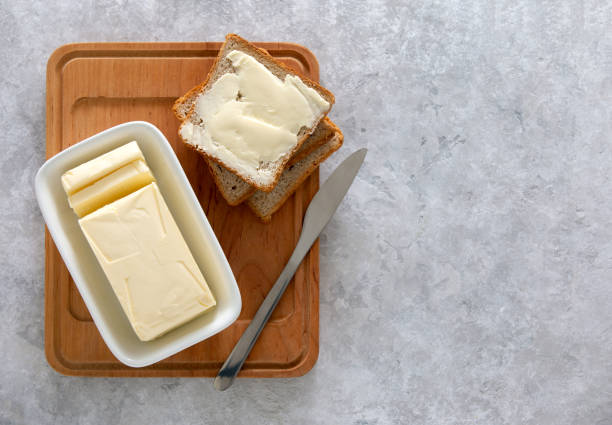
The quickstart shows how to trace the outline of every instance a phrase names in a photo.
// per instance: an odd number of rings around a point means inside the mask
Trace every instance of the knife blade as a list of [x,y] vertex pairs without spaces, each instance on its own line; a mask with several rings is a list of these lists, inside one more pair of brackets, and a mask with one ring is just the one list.
[[325,226],[331,218],[349,189],[365,158],[368,149],[363,148],[354,152],[337,167],[315,195],[306,211],[299,240],[288,262],[274,285],[262,303],[251,322],[220,369],[214,381],[214,387],[221,392],[230,387],[243,364],[301,262]]

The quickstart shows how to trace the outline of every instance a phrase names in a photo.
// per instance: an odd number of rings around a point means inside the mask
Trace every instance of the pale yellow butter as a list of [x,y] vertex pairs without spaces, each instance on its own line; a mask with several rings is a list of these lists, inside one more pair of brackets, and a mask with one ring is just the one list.
[[184,240],[156,184],[152,183],[99,209],[79,220],[80,225],[133,328],[139,338],[144,341],[149,341],[190,320],[214,306],[216,302],[206,282]]
[[187,120],[181,127],[181,136],[188,142],[213,154],[237,170],[250,174],[258,174],[264,180],[275,177],[273,172],[267,177],[265,169],[259,169],[262,163],[277,161],[284,154],[290,151],[297,145],[299,132],[302,127],[311,127],[319,117],[328,110],[329,104],[317,91],[309,87],[297,76],[287,74],[283,81],[270,72],[266,67],[251,56],[241,51],[233,50],[226,56],[232,63],[235,72],[223,74],[209,89],[198,97],[195,104],[195,112],[202,121],[199,125]]
[[192,319],[215,305],[215,300],[163,198],[136,142],[131,142],[68,171],[62,177],[62,183],[67,194],[70,205],[80,218],[79,223],[137,336],[144,341],[149,341]]
[[138,146],[137,142],[133,141],[111,151],[76,167],[63,174],[61,179],[64,189],[68,195],[71,195],[114,171],[131,162],[139,159],[144,161],[144,157]]
[[69,196],[69,204],[78,216],[82,217],[113,201],[131,193],[155,180],[148,167],[144,161],[140,159],[129,163],[120,168],[81,190]]

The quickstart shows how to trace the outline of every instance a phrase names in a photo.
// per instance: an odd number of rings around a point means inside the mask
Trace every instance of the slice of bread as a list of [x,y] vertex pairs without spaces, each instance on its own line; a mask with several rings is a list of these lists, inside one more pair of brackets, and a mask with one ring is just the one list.
[[282,174],[278,183],[271,192],[257,191],[247,199],[247,203],[253,212],[264,222],[269,222],[272,216],[299,187],[316,169],[320,163],[326,159],[334,152],[340,148],[343,142],[343,135],[339,129],[330,121],[331,133],[324,144],[317,148],[308,155],[287,168]]
[[[211,69],[206,80],[199,86],[191,90],[175,102],[173,109],[176,116],[184,120],[179,129],[179,134],[184,143],[190,145],[203,155],[226,168],[251,185],[262,191],[271,191],[276,184],[285,166],[316,127],[320,121],[329,111],[334,102],[334,95],[318,84],[306,78],[300,76],[292,70],[274,58],[264,50],[258,48],[235,34],[228,34],[216,60]],[[227,56],[233,50],[241,51],[249,55],[262,64],[273,74],[283,81],[287,75],[294,75],[299,77],[305,85],[317,91],[329,104],[329,108],[316,119],[310,128],[303,127],[299,130],[296,143],[277,160],[270,162],[261,162],[256,172],[249,172],[235,163],[222,159],[215,149],[204,149],[200,146],[196,146],[185,139],[181,133],[185,126],[198,126],[201,120],[195,112],[195,106],[198,96],[210,89],[215,82],[224,74],[233,72],[234,68]]]
[[[209,169],[218,189],[229,205],[234,206],[241,203],[254,193],[256,189],[222,166],[209,159],[208,161]],[[287,167],[289,167],[307,156],[320,146],[327,142],[333,135],[337,128],[326,116],[319,124],[315,130],[302,145],[292,158],[288,162]]]

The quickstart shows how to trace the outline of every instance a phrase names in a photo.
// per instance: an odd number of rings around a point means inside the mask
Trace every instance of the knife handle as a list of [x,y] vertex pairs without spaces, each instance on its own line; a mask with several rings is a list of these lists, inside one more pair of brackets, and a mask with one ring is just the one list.
[[272,288],[257,311],[254,317],[219,371],[217,376],[214,381],[214,386],[218,391],[223,391],[229,387],[242,367],[247,357],[272,313],[286,289],[303,258],[308,251],[314,240],[305,249],[302,243],[301,237],[290,259]]

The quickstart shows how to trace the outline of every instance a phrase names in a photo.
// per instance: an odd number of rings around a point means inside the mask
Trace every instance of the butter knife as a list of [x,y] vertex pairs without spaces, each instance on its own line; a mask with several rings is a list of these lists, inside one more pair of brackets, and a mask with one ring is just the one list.
[[218,391],[223,391],[230,387],[243,364],[301,262],[325,226],[331,218],[347,192],[359,170],[366,156],[367,149],[362,148],[349,156],[337,167],[315,195],[306,211],[301,234],[296,246],[288,262],[256,313],[253,319],[235,346],[218,373],[214,381],[214,386]]

